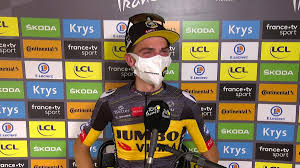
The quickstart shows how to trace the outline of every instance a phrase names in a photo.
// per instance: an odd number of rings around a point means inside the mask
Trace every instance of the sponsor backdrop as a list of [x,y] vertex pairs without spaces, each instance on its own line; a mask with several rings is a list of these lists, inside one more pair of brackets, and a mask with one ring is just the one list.
[[[125,45],[123,41],[128,17],[140,12],[155,12],[166,18],[166,27],[181,34],[181,39],[169,48],[173,61],[165,78],[168,83],[194,95],[199,102],[199,110],[206,121],[206,125],[217,145],[220,153],[220,164],[230,168],[300,168],[299,68],[300,50],[300,5],[299,0],[216,0],[115,0],[111,1],[99,0],[54,0],[50,1],[28,0],[1,0],[0,17],[0,167],[27,167],[36,168],[40,167],[71,168],[76,167],[72,146],[84,125],[88,122],[97,99],[104,91],[124,85],[134,78],[133,70],[124,63]],[[95,160],[100,145],[113,135],[109,124],[104,132],[90,149],[92,155]],[[198,152],[187,132],[184,142],[191,151]]]

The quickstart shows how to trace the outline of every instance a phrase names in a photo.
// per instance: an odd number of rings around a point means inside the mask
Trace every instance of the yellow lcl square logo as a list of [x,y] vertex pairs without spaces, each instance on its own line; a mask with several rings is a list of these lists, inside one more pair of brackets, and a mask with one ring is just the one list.
[[0,36],[19,36],[18,24],[18,20],[17,17],[0,17]]

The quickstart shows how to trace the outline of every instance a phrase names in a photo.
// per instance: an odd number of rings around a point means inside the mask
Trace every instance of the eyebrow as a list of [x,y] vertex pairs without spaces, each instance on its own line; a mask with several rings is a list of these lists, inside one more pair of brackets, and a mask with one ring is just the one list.
[[[137,52],[141,52],[145,50],[150,50],[151,51],[156,49],[153,48],[143,48],[141,49]],[[170,48],[168,47],[165,47],[163,48],[160,49],[163,50]]]

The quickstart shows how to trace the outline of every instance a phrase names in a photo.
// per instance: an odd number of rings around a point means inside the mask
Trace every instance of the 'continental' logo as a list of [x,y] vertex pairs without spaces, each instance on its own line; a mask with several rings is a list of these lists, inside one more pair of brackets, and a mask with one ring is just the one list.
[[284,61],[299,61],[300,53],[300,47],[299,49],[300,42],[262,42],[261,51],[261,60],[265,60]]
[[104,42],[104,59],[107,60],[124,60],[124,56],[126,52],[126,47],[124,42]]
[[259,87],[259,95],[258,100],[261,101],[283,102],[296,102],[297,98],[297,92],[298,94],[297,88],[298,90],[298,85],[296,84],[260,84]]
[[102,80],[102,63],[100,62],[66,62],[66,79],[81,80]]
[[0,84],[0,98],[3,99],[24,99],[24,86],[23,81],[1,81]]
[[220,103],[219,106],[219,120],[235,120],[250,121],[254,121],[255,109],[255,104],[239,103]]
[[182,60],[218,60],[218,42],[183,42],[182,45]]
[[21,61],[2,60],[0,62],[0,78],[16,78],[21,79],[23,78],[23,74],[22,63]]
[[92,102],[67,102],[67,113],[68,119],[90,119],[91,115],[96,103]]
[[218,126],[218,139],[222,139],[243,140],[253,140],[254,134],[254,124],[252,123],[219,123]]
[[66,159],[54,159],[56,160],[49,159],[45,160],[37,159],[31,159],[31,167],[34,168],[67,168],[66,165]]
[[128,83],[105,83],[105,91],[109,91],[107,90],[118,88],[127,84]]
[[300,145],[296,145],[296,162],[300,162]]
[[59,40],[32,40],[24,39],[23,42],[23,44],[24,58],[34,58],[53,59],[62,59],[61,45],[61,41]]
[[278,163],[262,162],[255,162],[255,168],[292,168],[292,164]]
[[182,26],[183,26],[182,31],[183,35],[182,38],[185,39],[219,39],[219,21],[184,21]]
[[199,101],[205,100],[210,101],[214,101],[216,100],[217,90],[217,84],[215,83],[182,83],[181,85],[181,89],[193,95]]
[[17,17],[0,17],[0,36],[19,36],[18,24],[18,20]]
[[29,128],[30,138],[65,138],[65,122],[61,121],[30,121],[29,124]]
[[0,39],[0,57],[13,58],[19,58],[21,57],[20,50],[20,43],[18,39]]
[[257,77],[257,63],[221,63],[220,76],[220,80],[223,81],[256,81]]
[[0,141],[0,157],[27,157],[27,141],[25,140],[11,140],[7,141]]
[[22,35],[25,37],[48,37],[59,38],[60,36],[60,23],[59,19],[47,18],[31,18],[21,17],[21,19]]
[[260,66],[260,80],[263,81],[284,81],[288,82],[289,81],[296,82],[298,81],[299,65],[300,64],[284,63],[261,63]]
[[30,143],[30,153],[31,157],[66,157],[66,141],[64,140],[31,140]]
[[66,83],[67,95],[67,99],[71,99],[86,100],[98,100],[98,99],[102,93],[102,84],[98,82],[97,83],[85,82],[68,82]]

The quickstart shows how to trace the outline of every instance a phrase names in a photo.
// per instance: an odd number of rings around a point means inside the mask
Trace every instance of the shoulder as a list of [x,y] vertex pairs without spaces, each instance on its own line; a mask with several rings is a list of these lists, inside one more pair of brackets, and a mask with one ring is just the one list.
[[197,102],[194,96],[189,93],[178,88],[167,84],[166,85],[168,91],[168,95],[169,94],[173,96],[177,97],[184,100],[185,101],[192,102],[196,103]]
[[109,89],[108,91],[103,92],[101,96],[100,95],[100,99],[104,99],[102,100],[113,98],[117,96],[117,97],[121,95],[121,94],[128,93],[129,90],[128,85],[128,84],[125,85],[118,88]]

